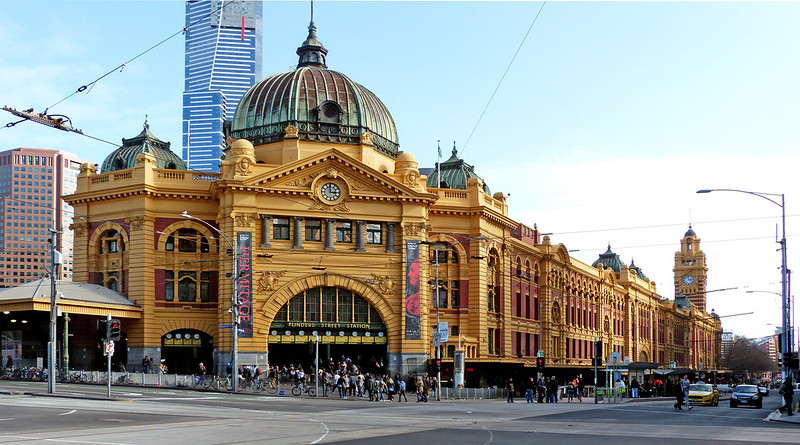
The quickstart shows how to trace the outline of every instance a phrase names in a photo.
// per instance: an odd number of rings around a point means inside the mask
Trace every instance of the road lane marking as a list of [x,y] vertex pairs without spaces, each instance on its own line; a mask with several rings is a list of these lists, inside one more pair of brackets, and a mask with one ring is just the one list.
[[486,430],[489,434],[489,439],[488,441],[483,444],[486,445],[490,444],[493,440],[493,432],[484,426],[481,427]]
[[313,445],[317,443],[324,439],[328,434],[330,430],[329,429],[325,423],[312,418],[309,418],[309,420],[320,423],[325,428],[326,432],[320,437],[316,440],[312,442],[309,443]]
[[73,410],[63,413],[59,414],[59,416],[69,415],[74,413],[78,410],[74,409]]

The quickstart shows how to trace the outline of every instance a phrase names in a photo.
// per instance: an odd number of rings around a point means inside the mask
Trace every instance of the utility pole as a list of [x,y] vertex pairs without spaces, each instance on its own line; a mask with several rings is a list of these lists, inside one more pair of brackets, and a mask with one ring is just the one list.
[[56,393],[56,387],[55,380],[56,368],[55,364],[57,356],[56,349],[57,341],[56,334],[57,312],[57,305],[56,300],[57,296],[56,283],[56,275],[58,271],[57,265],[60,265],[62,261],[60,252],[57,250],[58,240],[58,235],[60,232],[55,229],[55,219],[52,226],[49,230],[51,236],[50,240],[51,248],[51,266],[50,270],[51,292],[50,314],[49,327],[48,358],[48,393]]

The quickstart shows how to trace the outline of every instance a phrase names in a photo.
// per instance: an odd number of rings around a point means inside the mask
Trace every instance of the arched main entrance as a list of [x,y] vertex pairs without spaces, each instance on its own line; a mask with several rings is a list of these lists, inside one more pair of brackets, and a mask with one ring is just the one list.
[[[213,341],[211,336],[201,331],[190,329],[181,329],[165,334],[162,338],[162,351],[161,356],[170,374],[192,374],[196,372],[201,361],[208,370],[215,369],[213,359]],[[153,369],[157,368],[158,364],[153,364]]]
[[336,287],[315,287],[297,294],[279,309],[270,327],[269,344],[268,348],[270,365],[284,366],[301,365],[307,370],[313,369],[318,338],[320,366],[327,367],[332,363],[337,364],[343,356],[348,357],[365,372],[375,372],[385,370],[387,351],[386,326],[375,308],[364,298],[349,290]]

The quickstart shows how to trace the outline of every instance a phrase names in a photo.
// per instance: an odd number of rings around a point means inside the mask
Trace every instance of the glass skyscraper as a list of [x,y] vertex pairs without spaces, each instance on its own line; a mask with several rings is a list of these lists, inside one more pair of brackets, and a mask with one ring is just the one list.
[[218,171],[221,152],[225,147],[223,123],[232,117],[240,98],[261,76],[262,28],[262,2],[250,0],[191,0],[186,2],[185,81],[183,100],[182,156],[189,169],[204,171]]

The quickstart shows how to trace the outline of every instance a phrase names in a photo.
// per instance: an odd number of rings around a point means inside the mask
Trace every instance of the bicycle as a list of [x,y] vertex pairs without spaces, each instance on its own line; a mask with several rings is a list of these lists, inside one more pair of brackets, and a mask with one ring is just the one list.
[[211,383],[211,379],[207,379],[205,375],[201,374],[202,375],[194,375],[192,381],[192,388],[196,388],[199,384],[202,388],[208,389],[210,387]]
[[316,391],[314,386],[310,386],[305,384],[306,383],[301,384],[297,383],[292,389],[291,391],[294,396],[299,396],[304,393],[311,397],[316,397]]

